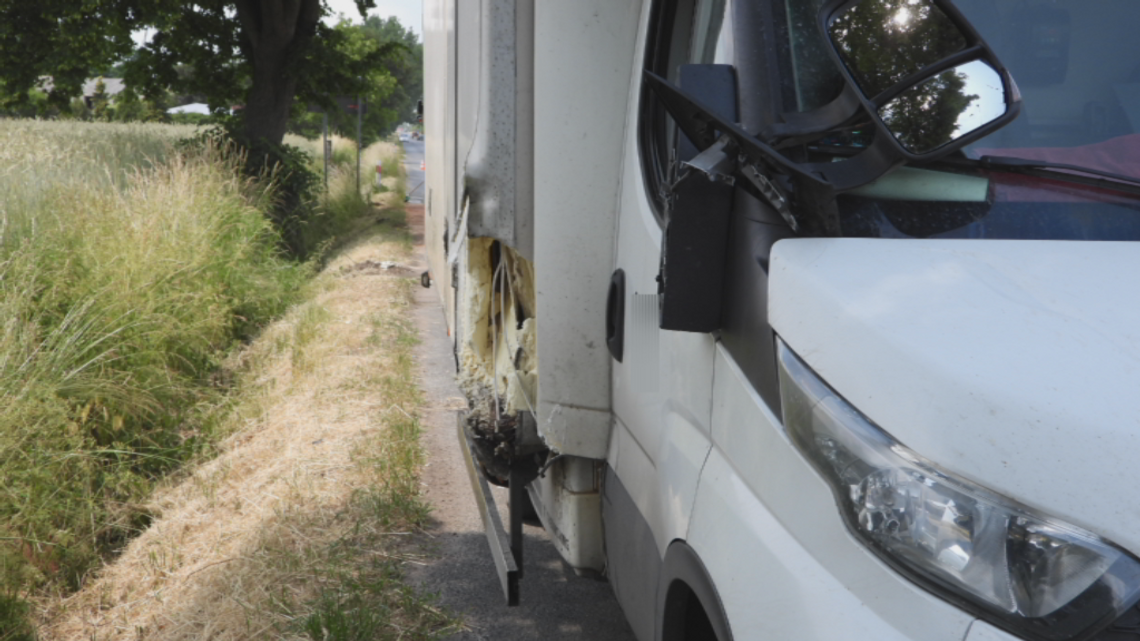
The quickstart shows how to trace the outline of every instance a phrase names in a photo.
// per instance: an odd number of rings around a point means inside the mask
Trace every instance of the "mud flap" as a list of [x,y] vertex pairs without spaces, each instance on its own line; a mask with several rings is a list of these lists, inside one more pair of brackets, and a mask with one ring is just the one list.
[[[499,514],[488,482],[482,472],[477,466],[473,451],[474,446],[465,428],[467,412],[461,411],[456,414],[458,435],[475,497],[479,507],[490,549],[508,606],[517,606],[519,602],[519,587],[518,582],[521,577],[522,548],[521,531],[521,514],[514,514],[521,511],[515,507],[519,503],[513,501],[511,518],[512,524],[512,534],[516,536],[514,542],[507,534]],[[512,473],[512,496],[522,488],[522,483],[516,483]],[[513,523],[518,520],[518,527]]]

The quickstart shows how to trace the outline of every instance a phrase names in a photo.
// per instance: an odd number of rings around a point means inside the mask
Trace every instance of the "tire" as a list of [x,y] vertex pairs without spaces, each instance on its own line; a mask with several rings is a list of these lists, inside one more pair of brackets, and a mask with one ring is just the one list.
[[663,564],[658,593],[659,626],[656,637],[660,641],[732,641],[732,634],[721,602],[710,576],[694,550],[682,541],[676,541],[669,547]]

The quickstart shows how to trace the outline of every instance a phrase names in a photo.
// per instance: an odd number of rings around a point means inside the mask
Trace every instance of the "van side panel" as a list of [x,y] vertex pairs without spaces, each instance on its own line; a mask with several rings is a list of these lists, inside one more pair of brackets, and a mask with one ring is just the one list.
[[[533,217],[532,213],[533,141],[532,115],[533,111],[533,0],[480,0],[480,9],[478,107],[471,147],[462,162],[462,181],[468,209],[467,229],[470,237],[493,238],[510,247],[526,259],[533,261]],[[477,3],[465,3],[465,10]]]
[[455,159],[455,34],[455,0],[424,0],[424,118],[426,183],[424,189],[425,215],[425,243],[431,272],[437,292],[441,296],[449,328],[454,328],[454,310],[451,271],[446,262],[445,234],[451,233],[456,209],[453,186]]
[[629,85],[641,6],[641,0],[538,0],[535,5],[534,156],[535,248],[538,308],[539,402],[537,407],[539,432],[557,452],[596,459],[605,458],[611,426],[611,359],[606,347],[604,318],[607,289],[614,264],[614,240]]

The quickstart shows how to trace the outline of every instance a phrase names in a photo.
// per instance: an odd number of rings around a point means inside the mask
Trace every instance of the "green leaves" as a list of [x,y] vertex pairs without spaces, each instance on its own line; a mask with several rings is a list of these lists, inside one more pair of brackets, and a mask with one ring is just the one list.
[[18,0],[2,0],[0,6],[0,73],[5,84],[4,106],[25,106],[29,101],[28,90],[41,86],[41,76],[51,76],[51,83],[42,87],[48,91],[48,100],[58,108],[66,108],[69,98],[78,94],[91,69],[108,61],[127,55],[132,48],[131,33],[134,16],[141,16],[143,12],[134,7],[136,0],[109,2],[50,0],[39,2],[25,2]]
[[[308,115],[302,113],[305,105],[311,104],[327,111],[331,130],[343,136],[356,139],[356,115],[338,109],[327,89],[335,83],[348,87],[341,95],[360,95],[367,106],[362,125],[364,144],[368,144],[390,133],[398,123],[414,120],[415,103],[422,93],[422,46],[414,32],[405,28],[394,18],[382,19],[372,15],[359,24],[345,20],[323,33],[320,38],[331,56],[326,67],[339,77],[319,75],[298,79],[298,99],[289,130],[302,135],[315,136],[320,132],[320,114]],[[312,96],[307,103],[301,95]]]
[[[297,113],[312,103],[331,107],[334,96],[370,91],[378,106],[394,92],[393,69],[402,69],[410,51],[408,42],[364,37],[345,28],[331,28],[318,21],[329,9],[319,0],[291,0],[279,2],[209,0],[187,3],[165,0],[45,0],[32,3],[21,0],[0,0],[0,107],[28,107],[36,96],[28,91],[42,85],[51,105],[64,112],[70,99],[80,94],[84,80],[114,65],[121,65],[126,85],[138,95],[157,101],[166,91],[203,97],[216,111],[246,104],[245,130],[248,136],[279,143],[292,107],[298,104]],[[374,0],[356,0],[361,13],[375,6]],[[146,36],[146,43],[136,49],[133,36]],[[386,120],[395,121],[394,112]]]

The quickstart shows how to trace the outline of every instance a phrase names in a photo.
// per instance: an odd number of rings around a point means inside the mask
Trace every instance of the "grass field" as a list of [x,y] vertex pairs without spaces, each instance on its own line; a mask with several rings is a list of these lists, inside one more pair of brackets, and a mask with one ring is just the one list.
[[[285,259],[267,214],[276,197],[272,185],[244,179],[218,149],[177,147],[176,141],[195,132],[192,127],[0,120],[0,479],[0,641],[35,638],[26,621],[28,595],[76,590],[95,568],[150,522],[152,515],[143,504],[156,480],[213,447],[229,401],[230,376],[223,365],[226,355],[287,309],[316,270],[314,264]],[[312,231],[314,243],[344,228],[367,208],[360,194],[334,192],[314,205],[316,211],[334,224]],[[334,212],[337,198],[349,203]]]

